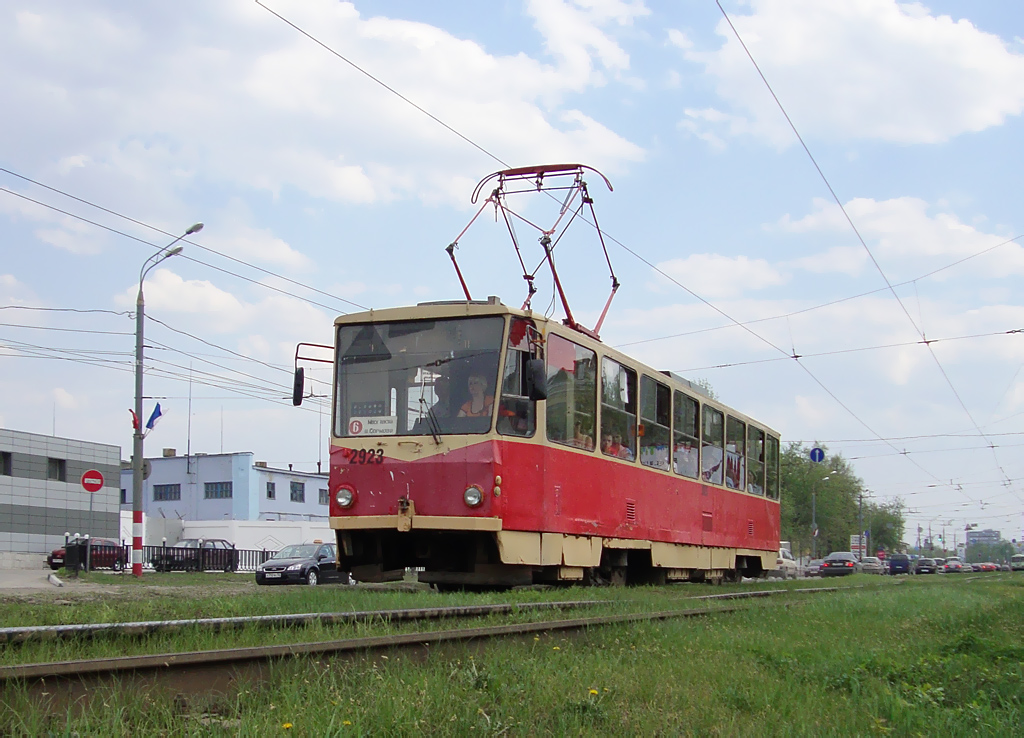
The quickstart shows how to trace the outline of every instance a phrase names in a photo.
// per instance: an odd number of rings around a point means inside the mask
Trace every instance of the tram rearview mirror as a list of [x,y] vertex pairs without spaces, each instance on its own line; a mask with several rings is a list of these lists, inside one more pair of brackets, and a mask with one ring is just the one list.
[[292,400],[294,406],[300,406],[302,402],[304,391],[304,368],[300,367],[295,369]]
[[547,400],[546,370],[544,359],[530,359],[527,361],[526,374],[528,396],[531,401]]

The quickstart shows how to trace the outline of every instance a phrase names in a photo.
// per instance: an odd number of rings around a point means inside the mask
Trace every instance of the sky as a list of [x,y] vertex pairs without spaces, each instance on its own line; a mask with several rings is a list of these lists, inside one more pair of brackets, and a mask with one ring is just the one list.
[[[252,451],[259,460],[311,470],[328,456],[326,401],[315,398],[296,410],[288,398],[296,343],[330,343],[338,314],[462,296],[445,249],[476,211],[469,199],[477,180],[506,167],[577,161],[602,171],[615,187],[587,178],[620,287],[601,332],[602,340],[652,366],[708,382],[722,401],[778,430],[784,440],[843,454],[877,503],[901,499],[908,509],[907,541],[945,528],[948,538],[972,524],[1024,539],[1024,334],[1024,217],[1018,204],[1024,165],[1024,6],[1014,0],[902,3],[883,0],[690,0],[510,0],[444,3],[253,0],[76,3],[0,0],[0,394],[0,427],[112,443],[130,456],[135,301],[142,264],[194,223],[205,227],[146,275],[146,416],[158,400],[165,415],[146,441],[147,456],[167,447],[195,452]],[[518,307],[526,291],[509,237],[488,212],[461,238],[457,255],[474,298],[493,294]],[[581,224],[559,245],[558,262],[576,317],[593,327],[607,298],[610,276],[593,229]],[[526,197],[522,213],[541,222],[554,221],[551,201]],[[549,280],[540,280],[533,308],[559,317]],[[329,369],[312,369],[314,393],[328,392]],[[540,260],[539,245],[524,231],[528,262]]]

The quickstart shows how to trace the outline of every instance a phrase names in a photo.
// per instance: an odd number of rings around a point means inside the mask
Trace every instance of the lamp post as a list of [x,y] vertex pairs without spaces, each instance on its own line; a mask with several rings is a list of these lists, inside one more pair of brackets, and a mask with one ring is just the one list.
[[203,223],[196,223],[166,246],[148,258],[140,270],[136,315],[135,384],[135,416],[137,426],[134,433],[132,462],[133,478],[133,499],[132,503],[133,515],[132,574],[137,577],[142,576],[142,526],[143,504],[142,490],[143,460],[143,366],[144,308],[143,285],[144,279],[148,271],[164,260],[182,252],[182,246],[172,248],[178,241],[187,236],[199,232],[203,227]]
[[[816,543],[818,535],[818,529],[816,521],[816,483],[812,478],[812,519],[811,523],[812,527],[812,559],[816,559]],[[837,470],[832,470],[829,475],[824,476],[820,481],[825,482],[830,479],[830,475],[838,473]]]

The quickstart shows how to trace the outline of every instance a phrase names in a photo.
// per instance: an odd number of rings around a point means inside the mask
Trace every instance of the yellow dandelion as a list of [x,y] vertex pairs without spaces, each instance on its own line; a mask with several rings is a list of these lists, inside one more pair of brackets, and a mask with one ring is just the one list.
[[352,722],[348,720],[344,720],[342,724],[348,726],[352,725]]
[[541,640],[540,639],[539,636],[534,636],[534,640],[537,641]]
[[554,645],[553,650],[558,651],[560,650],[560,647]]
[[289,722],[282,724],[282,728],[287,729],[291,729],[293,726],[293,724]]
[[598,695],[599,693],[597,689],[590,689],[589,692],[590,695]]
[[610,692],[610,689],[606,687],[602,689],[604,690],[602,691],[606,692]]

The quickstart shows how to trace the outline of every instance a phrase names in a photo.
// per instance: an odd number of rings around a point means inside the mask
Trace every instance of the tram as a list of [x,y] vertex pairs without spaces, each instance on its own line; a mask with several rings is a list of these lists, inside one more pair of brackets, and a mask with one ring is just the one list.
[[[780,536],[780,441],[778,432],[716,401],[682,377],[649,367],[601,343],[596,331],[531,310],[506,306],[497,297],[473,300],[466,289],[466,299],[343,315],[335,323],[329,489],[330,526],[336,532],[339,567],[361,582],[400,580],[411,567],[423,582],[452,587],[503,587],[536,583],[654,583],[758,577],[775,568]],[[304,370],[297,366],[294,402],[302,400]]]

